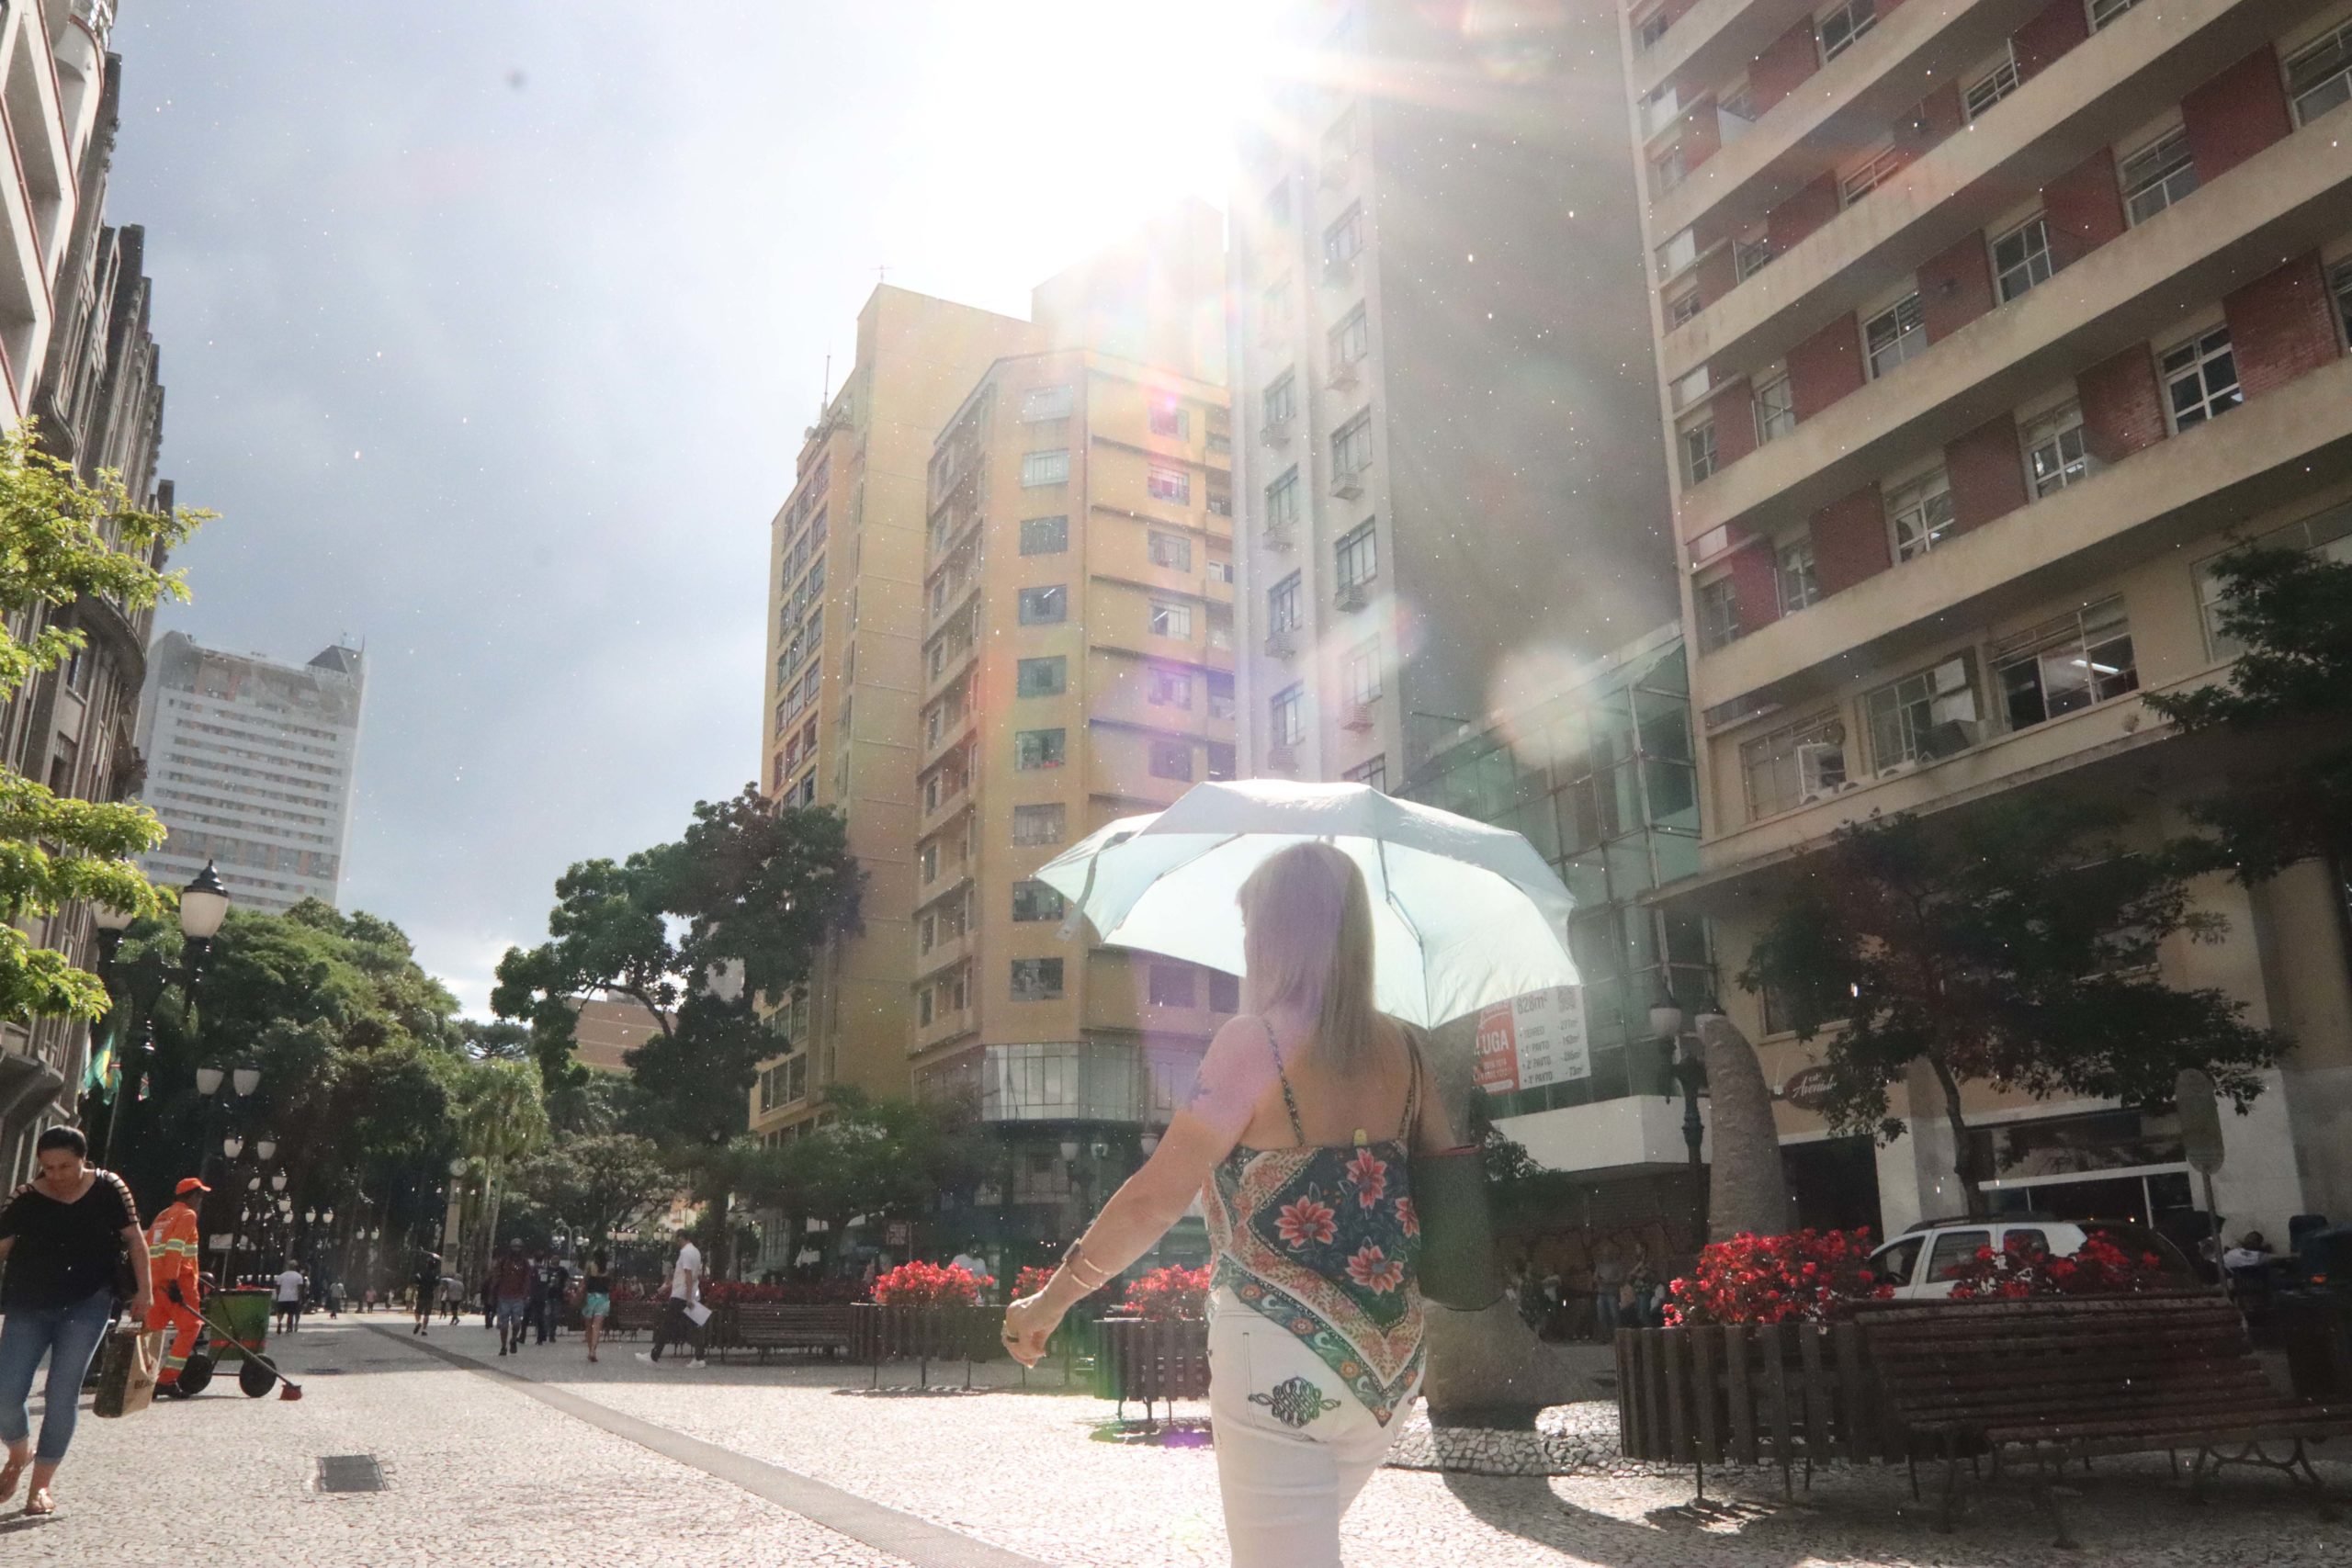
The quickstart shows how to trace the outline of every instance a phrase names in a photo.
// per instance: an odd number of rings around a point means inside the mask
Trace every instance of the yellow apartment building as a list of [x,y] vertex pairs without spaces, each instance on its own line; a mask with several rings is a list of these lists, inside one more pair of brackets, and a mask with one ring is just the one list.
[[793,1136],[822,1113],[825,1085],[845,1081],[876,1093],[904,1094],[912,1013],[906,975],[912,937],[918,774],[913,742],[922,679],[926,474],[936,434],[992,362],[1035,345],[1037,329],[1016,319],[886,286],[871,294],[858,318],[856,363],[800,447],[795,487],[773,523],[763,777],[769,797],[792,805],[834,807],[846,814],[850,848],[867,875],[860,932],[831,944],[807,990],[771,1016],[779,1053],[763,1066],[750,1100],[750,1131],[765,1142]]
[[912,1063],[918,1093],[955,1097],[977,1107],[1003,1164],[978,1193],[971,1232],[1014,1244],[1059,1238],[1131,1168],[1165,1122],[1216,1025],[1238,1008],[1238,981],[1189,965],[1097,948],[1063,934],[1064,902],[1032,874],[1066,846],[1115,818],[1165,807],[1198,781],[1234,777],[1236,734],[1229,412],[1223,388],[1083,347],[1008,355],[991,366],[945,426],[930,457],[911,986]]

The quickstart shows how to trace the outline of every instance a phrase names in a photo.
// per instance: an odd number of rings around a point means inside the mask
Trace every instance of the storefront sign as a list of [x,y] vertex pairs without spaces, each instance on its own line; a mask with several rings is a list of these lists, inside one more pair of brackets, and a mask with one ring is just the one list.
[[1817,1113],[1825,1108],[1834,1083],[1833,1076],[1826,1066],[1816,1064],[1803,1068],[1791,1076],[1782,1086],[1781,1099],[1799,1110]]
[[1589,1077],[1591,1070],[1581,987],[1561,987],[1530,993],[1482,1010],[1478,1020],[1476,1077],[1480,1087],[1495,1092],[1533,1088],[1555,1082]]

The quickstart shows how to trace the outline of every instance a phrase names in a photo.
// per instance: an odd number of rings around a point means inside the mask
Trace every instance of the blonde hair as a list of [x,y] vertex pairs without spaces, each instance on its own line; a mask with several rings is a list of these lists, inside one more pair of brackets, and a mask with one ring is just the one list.
[[1374,939],[1368,890],[1362,871],[1350,857],[1327,842],[1309,840],[1268,857],[1246,880],[1237,897],[1244,921],[1245,1010],[1261,1015],[1276,1006],[1293,1005],[1316,1021],[1309,1052],[1330,1069],[1346,1070],[1373,1065],[1386,1032],[1374,1002]]

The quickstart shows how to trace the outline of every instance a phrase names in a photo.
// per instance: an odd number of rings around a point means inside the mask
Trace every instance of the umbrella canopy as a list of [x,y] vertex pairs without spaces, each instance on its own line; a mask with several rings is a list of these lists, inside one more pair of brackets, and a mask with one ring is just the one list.
[[1368,880],[1374,933],[1377,1006],[1404,1021],[1430,1027],[1527,992],[1578,983],[1565,939],[1572,896],[1539,853],[1515,832],[1392,797],[1365,785],[1258,780],[1198,784],[1165,811],[1119,819],[1073,846],[1036,873],[1093,925],[1106,944],[1158,953],[1238,975],[1244,972],[1243,936],[1236,898],[1242,883],[1265,859],[1299,841],[1328,840],[1353,859]]

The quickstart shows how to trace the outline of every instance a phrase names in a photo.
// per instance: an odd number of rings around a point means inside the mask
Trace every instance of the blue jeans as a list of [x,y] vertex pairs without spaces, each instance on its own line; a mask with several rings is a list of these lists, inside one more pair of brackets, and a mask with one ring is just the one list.
[[63,1307],[11,1309],[0,1322],[0,1441],[12,1448],[22,1443],[29,1429],[29,1395],[37,1369],[46,1354],[49,1361],[44,1414],[36,1451],[36,1461],[54,1465],[65,1456],[75,1428],[81,1391],[92,1360],[112,1318],[114,1303],[111,1289],[102,1289],[77,1303]]

